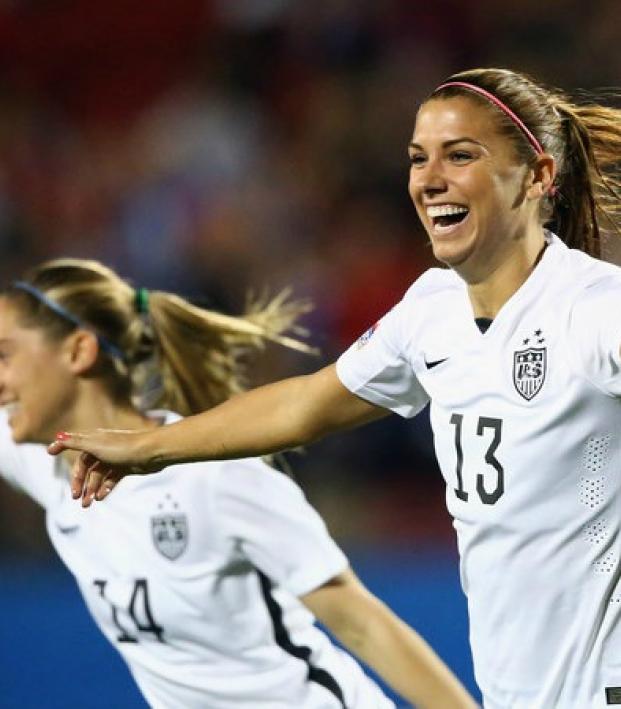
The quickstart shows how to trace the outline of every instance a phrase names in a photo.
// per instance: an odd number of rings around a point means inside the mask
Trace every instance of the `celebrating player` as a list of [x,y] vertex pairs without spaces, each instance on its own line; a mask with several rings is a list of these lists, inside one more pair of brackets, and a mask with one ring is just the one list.
[[578,103],[511,70],[479,69],[453,75],[420,106],[409,151],[411,162],[409,191],[437,258],[449,269],[430,269],[414,283],[401,302],[335,364],[316,373],[256,389],[204,414],[143,434],[101,432],[69,436],[52,446],[52,452],[68,447],[86,451],[75,470],[74,491],[88,505],[95,496],[102,499],[124,473],[154,470],[172,462],[254,455],[310,442],[330,432],[376,419],[390,411],[413,417],[429,400],[437,455],[447,486],[447,503],[457,531],[463,587],[468,597],[475,671],[488,709],[593,709],[621,703],[621,531],[619,463],[621,455],[621,270],[599,260],[604,236],[620,228],[621,112],[583,97]]
[[50,458],[42,445],[19,445],[48,441],[60,427],[118,426],[142,432],[179,419],[178,413],[142,410],[135,397],[149,395],[154,404],[185,413],[206,409],[240,389],[239,347],[258,349],[267,338],[302,347],[281,333],[294,322],[301,309],[279,297],[239,319],[199,309],[171,294],[133,289],[110,270],[94,262],[68,259],[45,263],[0,295],[0,394],[8,419],[0,422],[0,473],[45,507],[50,540],[74,576],[96,622],[125,659],[149,705],[163,709],[229,709],[233,707],[377,709],[394,706],[349,655],[337,648],[313,623],[315,615],[410,702],[431,709],[472,709],[475,705],[458,681],[423,641],[363,587],[299,488],[288,478],[257,459],[172,467],[156,478],[125,480],[108,504],[88,513],[71,501],[68,458]]

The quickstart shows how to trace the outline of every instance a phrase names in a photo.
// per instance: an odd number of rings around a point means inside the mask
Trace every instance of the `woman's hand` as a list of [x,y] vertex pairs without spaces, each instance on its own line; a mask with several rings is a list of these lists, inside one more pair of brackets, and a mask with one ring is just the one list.
[[95,500],[102,500],[110,493],[121,478],[127,475],[157,472],[162,466],[158,466],[152,461],[148,452],[153,448],[149,445],[150,431],[135,431],[99,429],[91,432],[81,433],[72,433],[62,432],[57,434],[56,439],[48,448],[50,455],[57,455],[66,450],[72,450],[80,453],[73,465],[71,475],[71,490],[74,499],[82,498],[82,506],[87,507]]

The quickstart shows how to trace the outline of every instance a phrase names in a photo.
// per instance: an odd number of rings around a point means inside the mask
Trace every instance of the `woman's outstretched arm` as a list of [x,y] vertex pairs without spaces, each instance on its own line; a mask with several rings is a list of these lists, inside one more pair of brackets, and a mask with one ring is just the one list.
[[358,397],[341,384],[333,364],[313,374],[282,380],[235,396],[217,407],[170,425],[144,431],[118,431],[102,429],[86,432],[61,432],[48,449],[53,456],[69,449],[82,452],[73,468],[72,487],[74,497],[82,497],[84,506],[88,506],[93,499],[103,499],[122,476],[129,474],[154,472],[172,464],[205,460],[233,459],[267,454],[310,443],[332,432],[353,427],[386,416],[389,412]]
[[456,677],[420,635],[398,617],[360,582],[350,568],[319,588],[303,596],[301,600],[313,613],[349,650],[370,667],[390,686],[413,705],[425,709],[476,709],[477,704]]

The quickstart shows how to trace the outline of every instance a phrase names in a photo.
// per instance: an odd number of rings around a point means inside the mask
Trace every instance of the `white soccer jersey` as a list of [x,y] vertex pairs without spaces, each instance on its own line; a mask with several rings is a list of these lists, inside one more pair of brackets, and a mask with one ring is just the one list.
[[549,246],[531,276],[503,307],[484,335],[475,323],[465,284],[452,270],[430,269],[410,289],[402,301],[338,360],[337,371],[344,385],[364,399],[410,417],[430,402],[436,453],[447,487],[446,501],[457,531],[462,585],[468,599],[475,672],[488,709],[597,709],[621,703],[621,361],[621,270],[568,248],[557,238],[548,234]]
[[106,500],[85,510],[70,497],[66,470],[40,446],[13,444],[5,418],[0,423],[0,472],[45,507],[48,533],[57,551],[75,577],[96,623],[125,659],[148,704],[159,709],[292,709],[387,709],[394,706],[350,656],[333,645],[315,625],[313,616],[296,598],[311,591],[347,568],[347,561],[298,487],[289,479],[256,459],[174,466],[157,475],[125,478]]

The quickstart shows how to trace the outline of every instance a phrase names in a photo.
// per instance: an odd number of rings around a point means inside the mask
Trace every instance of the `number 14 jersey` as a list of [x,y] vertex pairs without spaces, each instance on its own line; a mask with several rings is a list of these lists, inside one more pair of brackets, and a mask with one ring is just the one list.
[[338,359],[337,372],[344,385],[362,398],[406,416],[413,416],[429,402],[437,457],[447,486],[446,502],[457,533],[462,584],[468,600],[475,671],[487,709],[597,709],[621,702],[621,355],[621,269],[567,248],[557,237],[547,234],[548,245],[538,266],[504,306],[484,334],[475,323],[465,283],[451,270],[431,269],[416,281],[399,304]]
[[[153,476],[126,476],[106,501],[84,510],[70,495],[67,472],[59,459],[48,456],[43,445],[14,445],[6,419],[0,415],[0,475],[29,494],[45,508],[48,533],[57,552],[74,576],[95,622],[125,660],[149,706],[155,709],[290,709],[390,709],[395,706],[349,655],[336,646],[314,623],[314,617],[298,599],[341,573],[349,564],[297,484],[257,459],[174,465]],[[172,423],[180,417],[170,412],[150,412],[163,423]]]

